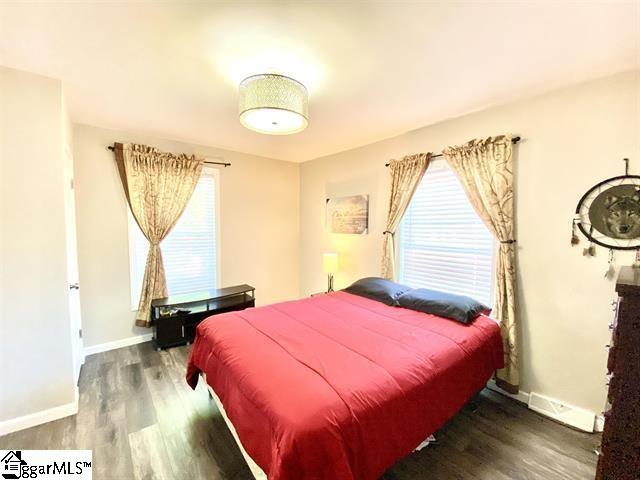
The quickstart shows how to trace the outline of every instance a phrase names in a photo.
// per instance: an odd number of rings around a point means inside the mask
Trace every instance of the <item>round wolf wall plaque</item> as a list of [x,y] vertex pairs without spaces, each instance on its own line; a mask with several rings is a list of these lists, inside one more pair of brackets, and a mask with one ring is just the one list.
[[[628,160],[624,159],[627,164],[625,175],[614,177],[604,180],[595,185],[586,192],[578,202],[574,224],[591,242],[610,249],[625,250],[635,250],[640,249],[640,176],[628,174]],[[577,243],[575,233],[571,243]]]

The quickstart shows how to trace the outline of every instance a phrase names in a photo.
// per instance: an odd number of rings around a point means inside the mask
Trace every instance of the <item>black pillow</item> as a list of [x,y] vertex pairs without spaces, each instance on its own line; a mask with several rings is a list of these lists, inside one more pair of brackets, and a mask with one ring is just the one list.
[[491,309],[470,297],[426,289],[415,289],[402,294],[398,299],[399,306],[413,310],[431,314],[451,319],[467,324],[474,320],[480,313],[489,314]]
[[375,277],[368,277],[359,280],[343,290],[349,293],[378,301],[390,306],[398,306],[398,297],[411,288],[386,279]]

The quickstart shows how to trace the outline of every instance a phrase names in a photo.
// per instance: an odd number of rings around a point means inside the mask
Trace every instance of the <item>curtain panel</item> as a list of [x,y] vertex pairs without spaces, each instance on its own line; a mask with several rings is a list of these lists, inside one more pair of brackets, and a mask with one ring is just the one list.
[[519,389],[519,368],[516,305],[516,268],[515,261],[513,171],[511,136],[498,136],[481,139],[475,139],[461,146],[448,147],[443,152],[444,157],[458,176],[474,209],[489,229],[500,243],[495,269],[496,287],[493,315],[500,323],[505,353],[505,368],[498,371],[496,377],[496,383],[503,389],[511,393],[517,393]]
[[116,143],[114,151],[116,162],[126,198],[134,218],[149,243],[149,247],[135,325],[146,327],[150,326],[150,308],[152,299],[166,297],[168,293],[160,243],[166,237],[177,222],[187,205],[200,177],[203,165],[203,159],[192,155],[166,153],[145,145]]
[[422,153],[406,156],[399,160],[392,160],[388,163],[391,177],[391,191],[386,225],[384,234],[382,264],[382,277],[393,280],[396,276],[395,259],[395,233],[414,193],[424,175],[431,158],[431,153]]

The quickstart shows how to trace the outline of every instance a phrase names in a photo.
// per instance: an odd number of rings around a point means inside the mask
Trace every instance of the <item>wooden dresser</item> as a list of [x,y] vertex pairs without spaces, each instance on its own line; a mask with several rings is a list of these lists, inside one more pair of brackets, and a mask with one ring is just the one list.
[[610,377],[608,399],[609,407],[605,415],[605,424],[597,469],[596,480],[640,480],[640,268],[623,267],[620,272],[616,286],[618,300],[615,321],[611,324],[612,336],[609,355],[608,368]]

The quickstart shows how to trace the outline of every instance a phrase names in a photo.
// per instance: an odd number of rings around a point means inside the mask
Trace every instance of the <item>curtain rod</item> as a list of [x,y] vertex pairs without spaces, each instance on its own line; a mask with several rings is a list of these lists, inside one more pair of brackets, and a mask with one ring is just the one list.
[[[517,144],[521,139],[520,135],[512,138],[512,144]],[[441,152],[440,154],[436,154],[431,156],[431,159],[441,157],[444,155]],[[386,162],[385,167],[387,167],[391,164]]]
[[[223,162],[207,161],[206,160],[202,162],[205,164],[216,165],[221,165],[225,167],[231,166],[231,163],[225,162]],[[114,151],[116,147],[112,146],[108,146],[107,148],[112,151]]]

